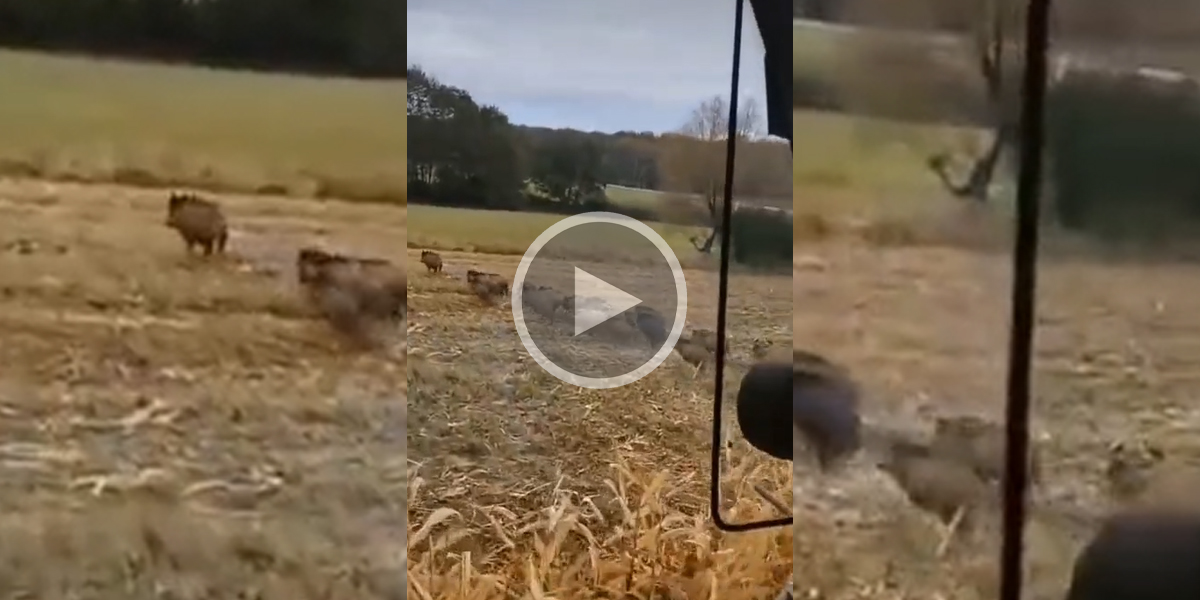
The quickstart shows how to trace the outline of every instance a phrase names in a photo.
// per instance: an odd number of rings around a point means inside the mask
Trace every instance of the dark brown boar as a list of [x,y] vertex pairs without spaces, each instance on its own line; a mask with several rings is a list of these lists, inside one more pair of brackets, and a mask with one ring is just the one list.
[[497,299],[510,295],[509,282],[499,274],[483,272],[472,269],[467,271],[467,281],[470,288],[479,298],[489,303],[494,303]]
[[972,528],[976,523],[977,516],[994,498],[989,485],[969,466],[958,461],[939,456],[927,445],[909,440],[898,439],[891,445],[886,457],[878,466],[893,478],[913,505],[937,516],[946,526],[936,552],[938,556],[944,555],[959,528]]
[[707,329],[695,329],[690,337],[692,341],[699,344],[710,352],[715,353],[717,349],[717,336],[715,331]]
[[421,261],[430,273],[437,273],[442,271],[443,265],[443,259],[438,253],[427,250],[423,250],[421,254]]
[[[970,467],[983,479],[992,483],[999,482],[1003,475],[1006,458],[1006,433],[1002,423],[994,422],[976,415],[963,415],[947,417],[938,417],[935,422],[934,451],[941,456],[960,461]],[[1038,451],[1032,440],[1029,447],[1029,478],[1032,483],[1039,483],[1041,476],[1041,465]]]
[[212,255],[214,251],[225,253],[228,236],[228,227],[226,219],[219,204],[192,194],[172,193],[168,202],[168,212],[165,224],[178,232],[185,243],[190,254],[197,245],[203,248],[205,257]]
[[859,410],[860,390],[846,369],[815,353],[794,349],[792,358],[793,422],[796,429],[814,450],[821,470],[830,470],[862,447],[862,424]]
[[299,282],[317,309],[334,327],[358,341],[367,342],[372,329],[381,324],[404,319],[407,315],[407,279],[405,271],[385,259],[351,257],[310,247],[300,249],[297,256],[297,273]]

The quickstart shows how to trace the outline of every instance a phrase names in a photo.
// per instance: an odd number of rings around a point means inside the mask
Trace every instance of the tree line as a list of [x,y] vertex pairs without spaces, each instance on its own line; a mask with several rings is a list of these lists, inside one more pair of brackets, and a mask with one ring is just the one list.
[[[408,165],[409,191],[412,202],[505,210],[531,210],[572,213],[601,209],[629,213],[630,209],[609,203],[604,187],[616,185],[660,191],[686,197],[694,208],[693,218],[708,218],[708,205],[723,190],[727,103],[718,96],[700,103],[692,115],[681,115],[681,129],[668,133],[626,131],[607,133],[515,125],[498,107],[479,104],[468,91],[442,82],[416,65],[407,69]],[[762,122],[757,104],[751,102],[742,107],[735,188],[742,197],[787,199],[791,196],[791,158],[787,145],[764,139],[759,133]]]
[[405,3],[387,0],[0,0],[0,45],[4,47],[174,61],[211,66],[384,78],[401,77],[406,48]]

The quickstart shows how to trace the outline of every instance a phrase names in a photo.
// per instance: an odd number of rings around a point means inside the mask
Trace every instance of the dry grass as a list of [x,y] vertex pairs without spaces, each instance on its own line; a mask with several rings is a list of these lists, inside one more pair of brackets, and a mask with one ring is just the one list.
[[[446,252],[447,274],[412,277],[409,373],[413,393],[408,433],[411,469],[409,593],[430,598],[553,597],[766,597],[794,565],[798,596],[817,598],[995,598],[999,549],[995,518],[953,547],[947,559],[933,556],[940,530],[871,465],[858,462],[839,475],[816,476],[802,459],[791,475],[734,443],[727,491],[743,494],[742,515],[763,513],[746,487],[760,481],[786,499],[785,483],[791,481],[797,528],[754,536],[720,535],[707,525],[703,486],[706,415],[705,384],[682,378],[677,360],[628,388],[605,393],[575,391],[560,385],[524,356],[505,307],[483,308],[456,277],[469,266],[512,276],[517,260],[512,255]],[[841,178],[797,179],[797,242],[790,300],[774,298],[783,278],[740,275],[732,305],[734,358],[744,364],[749,338],[762,334],[822,353],[848,366],[864,384],[866,417],[873,423],[918,430],[929,426],[929,412],[977,412],[1000,418],[1003,406],[1009,260],[1002,252],[1010,239],[1001,217],[950,202],[914,174],[925,170],[922,152],[879,153],[891,170],[874,171],[849,142],[843,159],[827,163]],[[1194,391],[1200,346],[1200,272],[1187,264],[1109,262],[1079,253],[1046,261],[1043,272],[1034,427],[1044,440],[1044,486],[1035,491],[1035,515],[1027,529],[1027,596],[1036,600],[1060,598],[1075,552],[1109,502],[1102,491],[1103,449],[1114,439],[1146,436],[1190,460],[1200,459]],[[714,294],[698,292],[691,317],[711,326]],[[498,231],[477,225],[469,237],[489,245]],[[695,272],[697,289],[712,288],[711,274]],[[792,328],[779,324],[792,311]],[[790,540],[793,556],[779,551]],[[446,223],[442,239],[455,239]]]
[[325,239],[332,246],[385,256],[404,239],[404,209],[277,198],[221,197],[235,229],[229,258],[209,261],[186,257],[179,237],[164,227],[165,193],[115,187],[0,180],[0,360],[5,367],[0,383],[0,505],[0,596],[38,598],[271,598],[280,600],[398,598],[403,591],[405,466],[406,364],[404,358],[349,354],[307,310],[288,282],[296,245]]
[[[1104,446],[1113,440],[1144,436],[1162,442],[1187,462],[1200,456],[1194,388],[1200,369],[1197,351],[1200,346],[1200,270],[1188,264],[1119,264],[1083,257],[1045,261],[1042,273],[1034,429],[1047,435],[1045,486],[1036,493],[1036,517],[1027,530],[1027,598],[1060,598],[1074,554],[1093,520],[1110,505],[1102,490]],[[854,370],[867,391],[866,411],[870,421],[915,430],[930,427],[927,411],[971,411],[1002,419],[1010,276],[1008,257],[947,247],[893,247],[884,252],[844,237],[798,248],[794,281],[797,306],[794,324],[796,345],[821,350]],[[800,522],[795,539],[795,561],[801,590],[816,589],[821,598],[995,598],[999,546],[994,525],[941,560],[932,555],[938,528],[907,505],[892,484],[864,465],[836,479],[815,478],[798,468],[796,496]]]
[[[574,389],[551,377],[529,358],[516,335],[508,307],[485,307],[467,291],[461,275],[470,266],[512,277],[519,257],[447,252],[445,274],[420,274],[419,249],[410,250],[410,373],[409,458],[413,468],[409,498],[409,592],[412,597],[445,599],[530,597],[561,598],[765,598],[776,592],[791,571],[790,529],[729,536],[714,529],[707,511],[707,461],[712,375],[692,379],[692,368],[674,357],[641,381],[612,391]],[[791,306],[784,277],[740,275],[732,305],[733,385],[747,359],[754,336],[765,336],[783,347],[790,338],[786,316]],[[775,516],[750,488],[759,484],[787,503],[791,477],[787,466],[750,452],[741,441],[730,444],[723,487],[735,520]],[[715,277],[706,271],[689,271],[689,317],[696,326],[712,327],[715,319]]]
[[[451,275],[413,277],[410,375],[414,392],[409,446],[415,472],[408,505],[414,530],[430,532],[411,546],[410,593],[446,598],[519,596],[534,589],[556,597],[617,596],[629,589],[634,597],[765,596],[769,588],[738,587],[740,582],[773,581],[790,566],[786,557],[762,559],[791,538],[800,594],[824,598],[993,598],[995,593],[998,543],[994,521],[939,560],[933,553],[939,531],[928,517],[915,511],[885,477],[861,462],[839,476],[815,476],[803,460],[793,474],[797,529],[760,536],[721,536],[703,527],[704,388],[680,378],[675,362],[621,393],[573,393],[521,357],[504,308],[483,309]],[[1073,557],[1094,519],[1110,505],[1102,491],[1103,449],[1112,440],[1145,435],[1189,459],[1200,458],[1200,439],[1191,430],[1200,418],[1191,399],[1200,364],[1191,358],[1200,346],[1199,272],[1188,265],[1112,263],[1076,257],[1047,261],[1044,268],[1034,429],[1045,434],[1045,486],[1036,492],[1036,516],[1027,530],[1029,598],[1060,598]],[[853,369],[865,386],[869,420],[915,430],[928,426],[928,411],[971,411],[999,417],[1002,409],[1009,259],[1002,255],[916,242],[882,251],[859,238],[831,236],[798,247],[793,282],[795,344],[823,352]],[[782,339],[790,334],[767,325],[789,309],[781,302],[764,306],[749,299],[753,289],[767,299],[772,279],[742,279],[747,296],[733,299],[735,360],[756,325]],[[776,488],[789,479],[773,465],[763,465],[760,474],[749,475],[762,459],[735,449],[731,492],[759,479]],[[472,265],[511,276],[514,258],[449,252],[450,274]],[[592,558],[592,539],[606,541]],[[671,544],[697,535],[701,543]],[[711,318],[711,304],[697,314]],[[709,553],[714,544],[730,553]]]
[[[848,366],[864,385],[868,421],[916,432],[931,428],[930,412],[975,412],[1003,419],[1009,305],[1011,234],[1004,209],[990,211],[950,201],[935,187],[902,175],[890,176],[895,184],[882,192],[871,183],[887,173],[924,170],[923,156],[898,151],[879,172],[869,152],[861,160],[848,132],[830,139],[852,159],[827,163],[838,178],[805,178],[800,165],[838,154],[803,154],[813,130],[804,117],[797,128],[795,196],[794,333],[796,346],[819,351]],[[1102,251],[1047,227],[1043,240],[1033,427],[1044,439],[1044,486],[1035,491],[1034,514],[1026,529],[1026,598],[1061,599],[1074,556],[1097,518],[1113,506],[1103,491],[1105,447],[1112,441],[1139,438],[1159,440],[1186,464],[1200,459],[1195,383],[1200,377],[1200,270],[1194,264],[1114,250]],[[933,555],[940,531],[931,518],[912,509],[892,482],[864,463],[833,479],[815,476],[801,464],[795,471],[797,519],[794,554],[798,594],[834,600],[857,598],[920,598],[990,599],[998,593],[998,514],[943,559]]]
[[0,51],[0,87],[6,91],[0,103],[0,174],[82,182],[119,183],[138,186],[186,186],[217,190],[399,202],[405,197],[406,121],[400,111],[404,82],[375,82],[254,74],[205,69],[50,56],[23,52]]

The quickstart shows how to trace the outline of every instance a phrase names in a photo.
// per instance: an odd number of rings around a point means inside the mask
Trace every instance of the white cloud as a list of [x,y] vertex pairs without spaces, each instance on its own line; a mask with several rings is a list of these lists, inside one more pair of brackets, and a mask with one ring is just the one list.
[[[613,0],[606,2],[561,2],[550,0],[446,0],[408,3],[408,59],[449,84],[465,88],[482,101],[500,105],[517,104],[527,107],[541,102],[552,103],[556,114],[563,114],[565,104],[578,103],[581,113],[600,102],[615,102],[641,114],[630,114],[631,125],[646,118],[659,123],[671,112],[682,122],[693,105],[715,94],[727,94],[731,72],[734,0]],[[742,93],[762,98],[762,46],[748,6],[743,36]],[[659,130],[676,125],[661,123]]]

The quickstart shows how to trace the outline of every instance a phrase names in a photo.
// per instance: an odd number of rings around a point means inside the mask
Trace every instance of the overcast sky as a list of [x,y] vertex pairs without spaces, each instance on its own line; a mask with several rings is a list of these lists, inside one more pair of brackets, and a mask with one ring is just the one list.
[[[557,0],[408,0],[407,62],[419,65],[442,82],[468,90],[479,102],[498,105],[515,123],[604,131],[631,130],[665,131],[680,128],[695,105],[716,94],[728,95],[733,43],[734,0],[609,0],[602,2],[576,2]],[[741,79],[742,96],[754,96],[761,103],[765,95],[762,68],[762,44],[748,2],[745,9]]]

